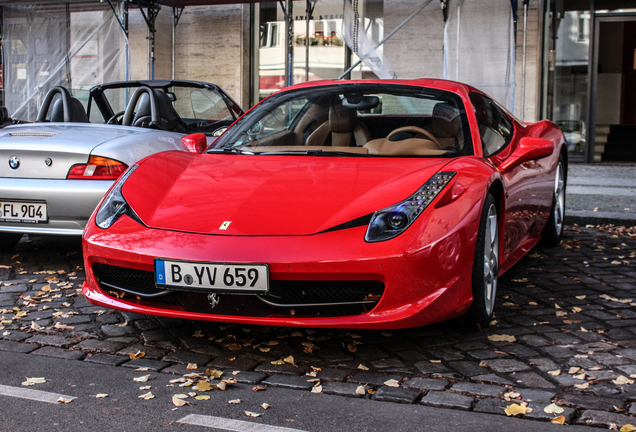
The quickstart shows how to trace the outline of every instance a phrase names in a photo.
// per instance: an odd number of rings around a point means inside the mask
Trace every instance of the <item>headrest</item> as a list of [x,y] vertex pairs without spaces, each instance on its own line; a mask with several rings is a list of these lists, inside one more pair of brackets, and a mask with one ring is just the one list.
[[431,128],[431,133],[438,138],[449,138],[456,137],[460,131],[460,121],[459,110],[455,107],[448,103],[440,102],[435,105],[432,113]]
[[151,116],[152,112],[150,104],[150,98],[147,93],[143,93],[139,98],[136,109],[134,118],[132,124],[135,124],[139,119],[143,117],[147,117]]
[[329,121],[331,132],[336,133],[351,133],[353,130],[357,121],[357,114],[356,110],[347,108],[342,105],[341,101],[337,100],[331,105],[329,113]]

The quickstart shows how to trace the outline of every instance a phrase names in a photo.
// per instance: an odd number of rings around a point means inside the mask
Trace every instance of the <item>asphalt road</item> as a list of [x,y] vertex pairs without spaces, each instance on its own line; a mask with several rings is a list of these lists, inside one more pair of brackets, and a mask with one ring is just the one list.
[[[210,400],[198,401],[188,398],[192,404],[177,408],[172,402],[172,395],[184,392],[181,388],[168,386],[173,376],[155,372],[139,372],[129,369],[16,353],[0,352],[0,432],[25,432],[73,431],[110,432],[234,430],[248,432],[286,432],[263,427],[272,426],[288,428],[290,432],[378,431],[405,432],[424,430],[428,432],[469,430],[473,432],[509,431],[520,428],[527,432],[541,432],[562,430],[563,426],[495,415],[434,408],[423,406],[380,402],[275,388],[254,392],[251,385],[239,384],[228,386],[225,391],[216,390],[199,394],[210,395]],[[66,404],[23,399],[32,395],[5,396],[7,386],[18,392],[35,390],[77,398]],[[27,387],[20,385],[28,377],[44,377],[47,382]],[[196,419],[219,427],[209,427],[187,424],[192,415],[205,416]],[[567,430],[596,431],[600,429],[583,426],[570,426]],[[133,379],[150,373],[147,383],[136,383]],[[151,391],[155,397],[149,400],[142,400],[137,397]],[[259,418],[249,418],[244,411],[262,414]],[[229,404],[234,399],[241,399],[241,404]],[[265,411],[261,406],[264,402],[271,406]],[[96,394],[109,394],[104,398],[96,398]],[[138,389],[150,385],[149,391]],[[236,424],[227,421],[238,420]]]

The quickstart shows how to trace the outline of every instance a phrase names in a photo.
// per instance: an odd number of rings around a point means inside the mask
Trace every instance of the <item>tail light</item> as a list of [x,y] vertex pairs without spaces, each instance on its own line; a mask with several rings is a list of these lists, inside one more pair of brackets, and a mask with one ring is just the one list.
[[77,164],[71,167],[67,175],[67,179],[109,180],[115,180],[126,171],[127,165],[115,160],[97,156],[91,156],[87,164]]

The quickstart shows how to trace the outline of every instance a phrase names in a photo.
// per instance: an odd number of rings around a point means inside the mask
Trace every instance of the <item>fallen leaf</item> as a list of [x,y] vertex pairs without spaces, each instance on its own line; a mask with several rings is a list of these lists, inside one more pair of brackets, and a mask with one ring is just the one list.
[[226,347],[230,350],[240,350],[242,349],[242,345],[240,344],[234,343],[229,345]]
[[142,376],[133,378],[133,381],[138,382],[147,382],[150,376],[151,375],[146,375]]
[[385,380],[384,384],[390,387],[399,387],[399,381],[398,381],[394,379],[391,379],[386,381]]
[[295,361],[294,357],[290,355],[290,356],[287,357],[283,359],[284,362],[290,364],[294,365],[295,367]]
[[630,424],[626,424],[619,429],[619,430],[625,432],[631,432],[636,431],[636,427]]
[[189,402],[186,401],[181,398],[178,397],[176,397],[180,395],[174,395],[172,398],[172,402],[175,406],[180,407],[185,405],[189,405]]
[[226,382],[222,381],[217,384],[214,386],[218,389],[224,391],[226,388]]
[[312,387],[311,392],[314,393],[322,393],[322,387],[321,385],[317,385],[317,386]]
[[252,412],[248,411],[244,411],[247,416],[252,417],[259,417],[263,414],[259,414]]
[[496,341],[515,342],[516,340],[515,336],[502,334],[503,335],[496,334],[488,337],[488,340],[492,341]]
[[197,400],[209,400],[210,398],[210,396],[204,395],[199,395],[194,398]]
[[145,352],[139,350],[135,353],[130,353],[129,356],[131,360],[134,360],[142,358],[145,356]]
[[122,323],[114,324],[118,327],[124,327],[128,325],[127,319],[126,321],[125,321]]
[[57,402],[66,404],[71,403],[73,399],[61,397],[59,398],[58,398]]
[[195,363],[188,363],[187,367],[185,368],[188,370],[196,370],[198,367],[199,366]]
[[265,390],[265,388],[261,386],[254,386],[252,389],[252,391],[256,392],[260,391]]
[[574,387],[575,387],[579,389],[587,389],[589,386],[589,382],[586,382],[586,383],[574,385]]
[[365,395],[366,393],[365,387],[361,385],[362,386],[358,386],[355,392],[359,395]]
[[566,420],[565,416],[561,415],[550,420],[551,423],[556,424],[564,425]]
[[516,404],[516,403],[510,405],[506,407],[505,412],[507,416],[511,416],[515,417],[524,415],[530,412],[531,410],[525,406],[524,405]]
[[553,403],[544,408],[544,412],[548,413],[549,414],[560,414],[564,412],[564,409],[561,407]]
[[284,365],[285,363],[282,359],[278,359],[280,360],[271,361],[271,364],[276,365]]
[[150,392],[147,393],[139,396],[137,397],[146,400],[153,399],[155,396]]
[[568,372],[570,375],[578,373],[581,369],[580,367],[571,367]]
[[196,386],[196,390],[202,392],[204,392],[212,390],[210,383],[207,381],[199,381]]
[[431,363],[437,364],[441,363],[441,360],[430,360]]
[[262,352],[266,353],[270,351],[272,349],[268,347],[259,347],[259,350]]
[[582,300],[586,298],[586,295],[579,295],[581,296],[576,296],[577,299]]
[[207,374],[214,377],[214,378],[218,379],[223,375],[223,371],[220,371],[216,369],[210,370],[211,369],[206,369],[206,374]]
[[94,397],[99,398],[105,398],[109,396],[110,395],[106,394],[102,393],[103,394],[98,394]]
[[511,392],[504,393],[503,397],[508,401],[511,399],[515,399],[520,397],[520,393],[514,392],[511,391]]
[[21,385],[26,386],[31,386],[36,384],[45,383],[46,381],[46,379],[42,377],[38,378],[29,378],[27,377],[25,382],[22,382]]
[[270,405],[266,403],[262,403],[261,406],[264,410],[267,410],[270,406]]
[[633,384],[634,382],[634,380],[627,378],[626,377],[621,375],[614,380],[612,382],[617,385]]
[[358,369],[366,371],[370,370],[369,369],[369,368],[361,364],[359,364]]
[[546,372],[551,375],[556,376],[560,375],[561,371],[562,370],[554,370]]
[[241,402],[241,400],[239,399],[236,399],[228,401],[228,403],[233,404],[240,404]]

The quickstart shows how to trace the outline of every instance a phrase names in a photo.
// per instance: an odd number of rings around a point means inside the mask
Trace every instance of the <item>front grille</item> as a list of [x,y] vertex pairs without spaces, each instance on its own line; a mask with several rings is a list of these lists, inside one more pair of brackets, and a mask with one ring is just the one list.
[[384,291],[384,283],[377,281],[290,281],[270,280],[270,291],[265,295],[243,295],[217,294],[220,303],[212,307],[206,293],[170,290],[164,290],[156,287],[153,272],[108,265],[98,263],[94,263],[92,268],[101,289],[109,295],[132,294],[141,297],[136,301],[154,307],[162,307],[162,305],[178,305],[187,311],[212,314],[240,316],[321,317],[357,315],[370,311],[378,302]]
[[108,265],[98,263],[94,263],[92,267],[99,284],[103,290],[114,289],[119,289],[126,292],[142,295],[151,295],[161,293],[164,291],[157,288],[155,285],[153,272]]
[[377,281],[270,281],[270,289],[267,295],[261,297],[279,305],[290,305],[288,306],[308,304],[314,305],[340,303],[356,303],[367,302],[375,304],[384,291],[384,283]]

